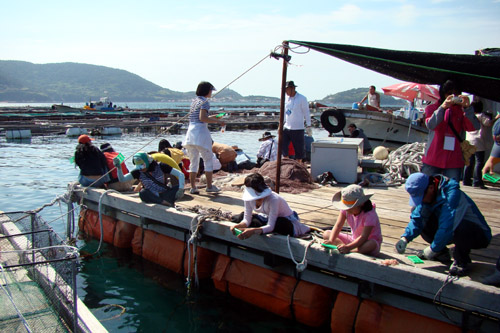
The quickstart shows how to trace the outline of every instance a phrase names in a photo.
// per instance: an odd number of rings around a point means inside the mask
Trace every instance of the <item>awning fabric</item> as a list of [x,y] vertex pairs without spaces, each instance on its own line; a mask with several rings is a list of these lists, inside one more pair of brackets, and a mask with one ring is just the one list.
[[454,80],[465,92],[500,102],[500,57],[484,55],[467,55],[409,51],[403,51],[366,47],[350,45],[324,43],[290,40],[289,43],[304,46],[309,48],[366,68],[401,80],[419,83],[440,85],[449,79]]

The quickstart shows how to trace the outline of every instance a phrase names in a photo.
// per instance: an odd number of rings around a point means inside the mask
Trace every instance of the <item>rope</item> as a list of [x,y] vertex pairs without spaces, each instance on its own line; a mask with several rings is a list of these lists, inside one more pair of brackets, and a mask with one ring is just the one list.
[[406,178],[411,174],[420,171],[422,167],[422,158],[425,153],[425,143],[413,143],[404,145],[390,153],[387,160],[384,162],[383,167],[387,173],[383,181],[388,185],[400,185],[404,183]]
[[451,284],[459,279],[458,276],[453,276],[448,273],[448,274],[443,284],[440,288],[436,293],[434,297],[433,302],[435,304],[436,308],[437,311],[452,323],[458,326],[462,326],[458,323],[452,319],[451,318],[447,313],[442,305],[441,298],[442,293],[444,289],[447,285]]
[[3,267],[1,263],[0,265],[0,269],[2,273],[2,276],[5,282],[2,284],[0,284],[1,289],[2,288],[9,299],[22,322],[27,332],[31,333],[32,331],[28,323],[23,315],[16,305],[12,297],[8,284],[7,278]]
[[293,262],[295,263],[296,267],[296,271],[299,273],[303,272],[306,268],[307,266],[307,262],[306,258],[307,256],[307,252],[309,248],[315,241],[314,239],[310,242],[308,244],[305,249],[304,256],[301,262],[297,262],[294,258],[293,252],[292,252],[290,244],[290,237],[291,236],[287,235],[287,243],[290,256]]
[[98,211],[100,227],[100,238],[98,247],[95,252],[86,256],[91,256],[95,255],[99,253],[103,242],[103,231],[102,212],[102,198],[110,192],[114,192],[119,193],[118,191],[111,189],[109,189],[102,193],[99,198],[98,207]]
[[200,214],[196,216],[191,220],[191,225],[190,230],[191,236],[187,242],[188,260],[188,273],[186,279],[186,284],[188,291],[189,295],[191,291],[191,251],[190,244],[193,244],[193,248],[194,258],[193,257],[194,270],[195,286],[199,288],[199,283],[197,265],[197,243],[200,237],[201,227],[202,223],[209,217]]

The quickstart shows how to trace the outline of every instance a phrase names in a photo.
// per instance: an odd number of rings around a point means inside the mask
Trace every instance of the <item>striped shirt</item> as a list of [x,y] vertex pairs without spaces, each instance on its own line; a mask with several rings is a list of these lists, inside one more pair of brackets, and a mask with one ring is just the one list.
[[210,109],[210,104],[208,100],[204,97],[200,96],[197,96],[192,102],[190,110],[190,114],[189,118],[190,124],[201,123],[202,123],[199,118],[201,109],[203,109],[207,110],[207,113]]

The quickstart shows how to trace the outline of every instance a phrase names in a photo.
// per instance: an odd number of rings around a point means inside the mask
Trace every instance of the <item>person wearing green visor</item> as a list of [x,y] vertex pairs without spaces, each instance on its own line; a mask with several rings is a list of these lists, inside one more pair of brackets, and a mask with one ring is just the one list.
[[[119,181],[122,182],[134,179],[138,179],[141,185],[140,189],[139,196],[143,202],[161,204],[173,207],[176,200],[180,199],[184,193],[185,178],[182,172],[166,164],[160,162],[156,162],[150,155],[144,152],[138,152],[133,157],[133,161],[135,168],[129,173],[124,175],[120,166],[121,162],[119,158],[115,158],[113,162],[117,169]],[[173,186],[168,183],[169,175],[175,176],[178,180],[178,185]]]

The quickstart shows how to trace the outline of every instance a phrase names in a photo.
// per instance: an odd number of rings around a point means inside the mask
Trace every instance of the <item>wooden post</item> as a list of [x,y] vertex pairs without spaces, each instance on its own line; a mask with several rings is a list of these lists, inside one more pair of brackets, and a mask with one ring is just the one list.
[[279,193],[280,186],[281,164],[281,148],[283,128],[284,118],[285,95],[286,87],[285,87],[287,75],[288,55],[288,49],[289,45],[287,41],[284,41],[283,44],[284,51],[283,52],[283,61],[282,80],[281,91],[280,114],[278,132],[278,143],[277,158],[276,177],[276,181],[275,192]]

